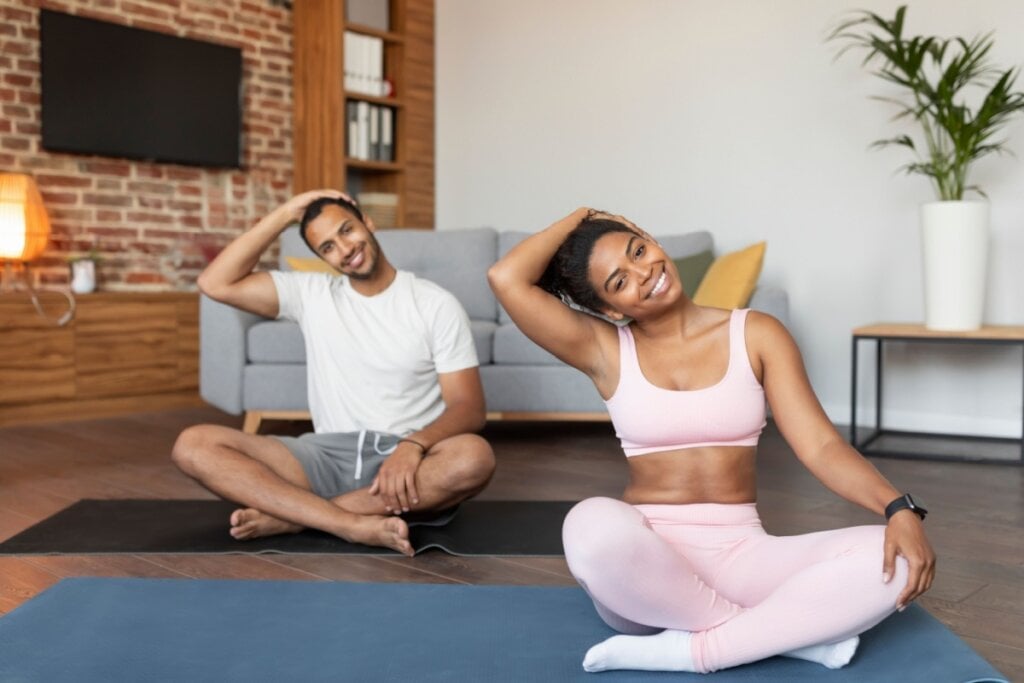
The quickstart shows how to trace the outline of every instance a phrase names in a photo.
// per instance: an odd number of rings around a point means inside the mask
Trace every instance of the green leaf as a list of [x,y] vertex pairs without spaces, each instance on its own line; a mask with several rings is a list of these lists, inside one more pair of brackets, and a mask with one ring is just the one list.
[[[908,134],[876,141],[870,147],[877,148],[895,145],[905,147],[920,158],[899,168],[905,173],[925,175],[932,179],[939,196],[945,199],[961,198],[965,190],[981,191],[975,186],[964,186],[973,161],[993,153],[1006,154],[1005,141],[996,139],[999,133],[1012,118],[1024,112],[1024,92],[1015,90],[1018,69],[999,70],[989,61],[995,38],[991,31],[968,40],[962,37],[945,38],[928,35],[905,35],[907,5],[897,8],[891,20],[865,10],[854,11],[834,27],[827,39],[841,45],[836,60],[851,51],[863,51],[862,65],[880,79],[899,88],[902,96],[871,96],[896,108],[893,120],[912,119],[920,126],[925,146],[919,148]],[[984,88],[984,93],[980,100],[967,89]]]

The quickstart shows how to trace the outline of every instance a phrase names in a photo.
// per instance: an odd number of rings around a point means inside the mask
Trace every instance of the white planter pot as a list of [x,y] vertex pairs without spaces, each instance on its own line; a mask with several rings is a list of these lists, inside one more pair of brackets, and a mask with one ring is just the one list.
[[987,274],[989,223],[989,202],[973,201],[939,201],[922,204],[921,211],[925,305],[925,325],[928,329],[948,331],[965,331],[978,329],[982,324]]
[[84,294],[93,292],[96,286],[95,269],[95,261],[88,259],[84,259],[71,262],[71,275],[70,289],[77,294]]

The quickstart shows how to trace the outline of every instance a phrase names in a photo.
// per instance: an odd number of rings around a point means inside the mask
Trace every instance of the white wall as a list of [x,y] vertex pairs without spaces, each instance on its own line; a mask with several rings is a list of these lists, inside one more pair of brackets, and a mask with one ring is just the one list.
[[[868,98],[887,89],[851,56],[834,63],[835,47],[822,40],[850,4],[812,0],[438,0],[437,18],[437,150],[438,224],[441,229],[486,225],[507,229],[538,230],[582,204],[625,214],[656,235],[708,228],[721,252],[767,238],[768,250],[761,282],[786,288],[791,298],[791,327],[803,350],[811,379],[831,419],[849,421],[850,329],[874,321],[919,321],[923,315],[917,206],[934,197],[925,179],[894,174],[907,157],[896,150],[868,151],[870,141],[896,134],[889,107]],[[912,346],[887,354],[885,407],[891,425],[1019,435],[1022,404],[1021,352],[978,348],[946,349]],[[992,200],[992,253],[986,321],[999,324],[1024,324],[1024,267],[1024,123],[1018,120],[1007,131],[1016,157],[1001,157],[980,162],[974,175]],[[910,4],[909,31],[967,35],[997,29],[994,57],[999,65],[1024,64],[1024,3],[1019,0],[930,0]],[[890,15],[899,2],[878,0],[852,4]],[[874,385],[869,365],[861,381],[862,391]]]

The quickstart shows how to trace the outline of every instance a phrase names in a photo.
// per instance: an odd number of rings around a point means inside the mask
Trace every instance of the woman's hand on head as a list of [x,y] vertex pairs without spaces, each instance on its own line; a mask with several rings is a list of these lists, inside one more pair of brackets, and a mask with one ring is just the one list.
[[651,242],[658,243],[649,233],[642,229],[629,219],[621,215],[595,209],[588,209],[587,219],[598,219],[615,221],[628,227],[647,240]]

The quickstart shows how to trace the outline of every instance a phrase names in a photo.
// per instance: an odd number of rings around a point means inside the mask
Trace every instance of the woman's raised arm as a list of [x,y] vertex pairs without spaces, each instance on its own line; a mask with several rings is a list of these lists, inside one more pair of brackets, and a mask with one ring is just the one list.
[[580,208],[542,231],[525,239],[489,269],[488,280],[499,301],[517,325],[530,339],[563,361],[592,376],[597,369],[601,354],[597,344],[595,331],[597,326],[609,324],[594,317],[572,310],[553,295],[544,290],[539,283],[553,256],[566,238],[591,212],[585,208]]

